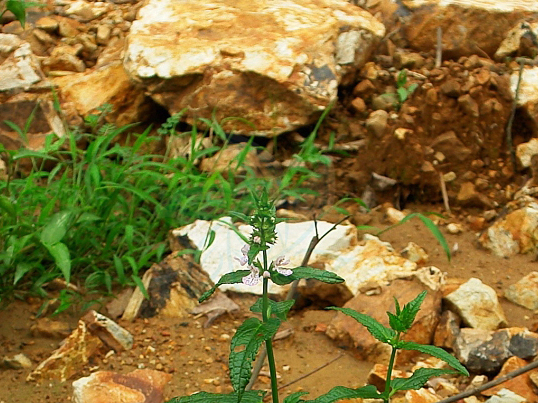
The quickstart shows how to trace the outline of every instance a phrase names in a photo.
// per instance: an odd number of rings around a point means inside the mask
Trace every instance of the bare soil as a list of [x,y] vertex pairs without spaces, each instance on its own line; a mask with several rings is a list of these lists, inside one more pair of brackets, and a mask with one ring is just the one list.
[[[166,398],[188,394],[201,390],[212,392],[231,392],[227,371],[230,337],[241,322],[252,314],[248,309],[256,297],[249,295],[232,294],[231,298],[241,306],[241,312],[232,316],[225,315],[216,320],[209,328],[203,328],[205,318],[163,319],[158,317],[150,319],[139,319],[131,323],[119,322],[135,336],[135,347],[130,351],[112,355],[107,358],[102,354],[95,356],[80,376],[84,376],[95,370],[111,370],[125,373],[138,368],[160,369],[172,374],[172,379],[166,389]],[[277,369],[281,377],[278,383],[283,386],[338,358],[330,364],[309,376],[282,388],[282,396],[300,390],[310,391],[312,399],[337,385],[356,387],[363,385],[373,364],[356,360],[351,352],[331,341],[322,331],[334,314],[314,306],[293,313],[283,327],[293,329],[292,335],[275,343]],[[428,252],[431,264],[448,273],[449,278],[478,278],[498,291],[510,326],[521,326],[536,329],[538,316],[533,312],[515,305],[502,298],[502,291],[508,286],[538,267],[531,256],[517,256],[508,260],[499,258],[475,246],[476,235],[470,231],[455,236],[443,231],[450,245],[459,244],[459,250],[448,263],[443,250],[426,228],[417,219],[384,234],[382,239],[390,242],[398,251],[410,241],[418,243]],[[32,336],[30,329],[35,322],[35,315],[41,304],[39,300],[15,301],[6,309],[0,312],[0,355],[12,356],[23,351],[36,365],[58,347],[60,340]],[[70,401],[72,392],[71,381],[65,383],[47,382],[38,385],[24,381],[30,370],[0,370],[0,402],[11,403],[41,402],[60,403]],[[73,328],[81,315],[75,309],[54,319],[67,321]],[[385,227],[382,212],[373,212],[371,225]],[[255,388],[269,389],[269,377],[261,376]],[[420,205],[421,212],[427,211]]]

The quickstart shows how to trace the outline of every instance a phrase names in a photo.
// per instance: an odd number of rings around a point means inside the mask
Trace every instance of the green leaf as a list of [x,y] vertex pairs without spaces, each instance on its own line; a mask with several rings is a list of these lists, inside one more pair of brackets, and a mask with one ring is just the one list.
[[244,277],[250,274],[250,270],[240,270],[228,273],[227,273],[221,277],[217,283],[209,290],[202,295],[199,299],[200,303],[204,301],[212,295],[220,285],[227,284],[232,284],[241,283],[243,278]]
[[130,276],[136,285],[140,290],[144,296],[145,298],[149,300],[150,298],[145,286],[144,285],[142,280],[136,275],[134,274]]
[[298,279],[314,279],[325,283],[332,284],[336,284],[344,282],[345,280],[334,273],[329,271],[317,269],[309,267],[298,267],[293,269],[293,273],[289,276],[285,276],[281,274],[276,271],[271,271],[271,278],[274,283],[279,285],[283,285],[288,284]]
[[308,392],[300,391],[298,392],[296,392],[288,396],[284,399],[283,403],[298,403],[302,400],[300,398],[305,395],[309,393]]
[[[190,396],[182,397],[175,397],[165,403],[237,403],[239,397],[237,393],[223,394],[219,394],[203,392],[199,392]],[[250,390],[244,392],[241,399],[241,403],[262,403],[264,395],[265,397],[266,392],[262,391]]]
[[[289,311],[295,302],[294,300],[288,300],[277,302],[269,299],[269,308],[272,314],[276,315],[276,317],[283,321],[287,321],[287,315]],[[262,303],[263,299],[259,298],[250,309],[253,312],[262,313]]]
[[339,311],[351,317],[366,327],[373,337],[380,341],[384,343],[389,343],[396,335],[395,331],[383,325],[373,318],[365,314],[360,313],[350,308],[329,307],[326,309],[331,309]]
[[403,349],[409,350],[413,350],[428,354],[444,361],[457,371],[466,376],[469,376],[469,373],[465,367],[453,356],[444,350],[436,346],[424,345],[413,342],[407,341],[403,341],[398,344],[398,348]]
[[317,403],[332,403],[344,399],[360,398],[365,399],[381,399],[382,395],[378,391],[374,385],[367,385],[357,389],[353,389],[341,386],[337,386],[332,389],[327,393],[313,400],[307,400],[302,402]]
[[402,331],[407,331],[411,327],[420,308],[428,292],[423,291],[413,300],[404,306],[401,312],[398,316],[401,322],[406,329]]
[[70,282],[71,266],[71,262],[69,250],[65,244],[59,242],[52,245],[44,244],[47,248],[54,259],[55,263],[60,269],[67,284]]
[[57,158],[51,156],[43,152],[28,150],[18,151],[17,153],[13,158],[13,160],[18,160],[24,158],[41,158],[47,160],[57,160]]
[[15,216],[16,213],[15,206],[6,196],[2,195],[0,195],[0,209],[3,209],[7,214],[11,216]]
[[83,213],[82,213],[76,222],[77,224],[87,222],[91,222],[100,221],[101,219],[101,217],[95,214],[87,212]]
[[41,233],[40,239],[43,244],[53,245],[61,241],[64,236],[65,236],[69,222],[72,216],[72,212],[68,210],[64,210],[57,213],[52,216],[48,223],[43,229]]
[[389,318],[389,324],[391,328],[397,332],[406,332],[409,328],[401,321],[400,317],[397,316],[390,312],[386,312]]
[[397,91],[400,103],[402,103],[406,101],[408,97],[408,92],[406,88],[402,87],[398,88],[397,87]]
[[17,264],[15,272],[13,284],[17,284],[24,275],[29,272],[34,268],[34,265],[28,262],[21,262]]
[[8,0],[6,3],[6,8],[14,14],[17,20],[21,23],[22,27],[26,26],[25,25],[26,17],[25,13],[26,5],[24,0]]
[[451,260],[451,255],[450,248],[445,238],[439,229],[431,219],[422,214],[418,214],[418,216],[423,223],[427,227],[437,240],[444,250],[446,254],[449,261]]
[[455,374],[456,371],[445,369],[419,368],[413,373],[411,377],[407,378],[394,378],[391,383],[391,396],[395,391],[406,390],[417,390],[423,387],[426,382],[432,377],[444,375],[449,374]]
[[271,339],[276,333],[280,325],[281,321],[275,318],[270,318],[266,323],[262,322],[257,318],[249,318],[238,328],[231,342],[229,361],[229,367],[231,382],[235,391],[240,398],[251,377],[252,364],[262,343],[267,340]]

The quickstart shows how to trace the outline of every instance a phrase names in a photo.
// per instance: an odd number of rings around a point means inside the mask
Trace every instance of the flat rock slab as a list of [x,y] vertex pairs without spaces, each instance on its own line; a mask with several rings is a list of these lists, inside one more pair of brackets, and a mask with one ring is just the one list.
[[[383,285],[397,278],[409,277],[418,273],[416,264],[398,255],[388,243],[382,242],[372,235],[362,242],[357,242],[357,232],[354,226],[339,225],[325,237],[312,252],[309,265],[315,267],[322,267],[337,274],[345,279],[344,285],[352,295],[356,295],[362,286],[368,283]],[[191,224],[172,231],[173,235],[177,237],[186,236],[199,250],[203,250],[200,262],[202,267],[209,275],[215,283],[225,274],[242,268],[234,257],[241,257],[241,249],[245,242],[226,224],[216,221],[211,222],[199,220]],[[314,221],[296,223],[279,223],[276,228],[278,241],[268,251],[269,261],[283,255],[290,259],[289,268],[299,267],[315,233]],[[223,285],[219,289],[262,295],[262,287],[261,283],[253,287],[242,284]],[[330,222],[318,221],[318,233],[322,235],[334,226]],[[281,294],[286,288],[270,283],[269,292],[273,294]],[[236,230],[248,237],[251,231],[249,225],[238,225]],[[209,247],[205,245],[210,230],[215,232],[215,239]]]
[[163,372],[146,369],[142,370],[138,369],[126,374],[120,374],[108,371],[98,371],[87,377],[79,379],[73,382],[73,402],[78,403],[111,403],[115,402],[128,403],[162,403],[164,399],[163,394],[163,390],[165,386],[170,380],[172,376]]
[[454,291],[444,297],[450,308],[460,315],[464,323],[473,328],[489,330],[494,330],[507,324],[506,318],[498,300],[495,290],[481,282],[479,279],[472,278],[460,286]]
[[56,380],[64,382],[82,370],[89,360],[89,359],[103,344],[99,338],[89,332],[84,321],[80,320],[77,328],[73,331],[69,337],[65,339],[61,347],[54,351],[51,356],[39,364],[37,368],[28,375],[27,381]]
[[[388,362],[391,352],[389,346],[378,341],[367,331],[365,327],[350,317],[338,311],[328,327],[326,333],[329,337],[338,341],[351,348],[354,355],[359,359],[374,362]],[[344,306],[370,316],[377,320],[385,326],[389,326],[387,311],[394,312],[394,298],[398,299],[400,306],[409,302],[427,288],[417,280],[407,280],[399,279],[392,282],[389,286],[383,287],[381,294],[369,296],[361,293],[348,301]],[[441,297],[440,292],[433,292],[429,292],[417,315],[414,323],[403,339],[423,344],[430,344],[439,319],[441,304]],[[410,351],[400,351],[397,358],[400,363],[408,362],[418,352]]]
[[237,121],[225,122],[224,129],[238,133],[250,133],[271,137],[313,122],[336,96],[338,86],[347,75],[354,72],[364,64],[385,32],[384,26],[367,12],[343,0],[218,0],[206,3],[195,0],[150,0],[139,12],[138,20],[133,22],[128,39],[124,64],[127,71],[137,81],[143,83],[149,95],[172,114],[188,108],[188,123],[193,123],[195,116],[210,118],[215,112],[218,121],[226,117],[237,116],[251,121],[255,128]]

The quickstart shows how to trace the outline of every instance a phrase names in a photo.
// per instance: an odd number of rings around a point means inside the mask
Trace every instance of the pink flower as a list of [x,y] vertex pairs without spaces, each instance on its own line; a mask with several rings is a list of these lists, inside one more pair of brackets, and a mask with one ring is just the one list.
[[290,269],[282,267],[290,263],[290,260],[285,258],[285,256],[279,256],[274,262],[274,266],[277,272],[285,276],[289,276],[294,272]]
[[235,257],[236,260],[239,261],[240,265],[243,266],[247,263],[248,263],[248,253],[250,249],[250,245],[249,244],[245,244],[241,249],[242,255],[240,258]]
[[249,267],[250,271],[251,270],[250,274],[242,278],[243,285],[244,284],[250,286],[254,286],[258,284],[260,276],[259,271],[255,266],[251,265]]

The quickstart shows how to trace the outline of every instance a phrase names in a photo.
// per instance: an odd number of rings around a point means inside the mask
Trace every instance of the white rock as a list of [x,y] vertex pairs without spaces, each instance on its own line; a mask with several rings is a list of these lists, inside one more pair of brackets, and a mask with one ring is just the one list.
[[508,300],[532,310],[538,310],[538,271],[533,271],[521,279],[517,283],[510,285],[505,292],[505,296]]
[[388,220],[391,224],[395,224],[398,223],[406,217],[406,214],[401,211],[396,209],[392,207],[388,207],[386,210],[386,216]]
[[[365,241],[357,245],[357,234],[355,226],[339,225],[332,231],[315,248],[310,260],[310,265],[318,261],[324,264],[326,269],[335,273],[345,279],[345,284],[354,296],[362,284],[369,282],[385,283],[394,279],[412,276],[416,271],[416,264],[398,255],[389,244],[373,236],[365,236]],[[187,236],[197,248],[204,251],[201,257],[200,264],[214,282],[218,281],[222,275],[242,268],[234,257],[239,257],[244,243],[236,233],[226,224],[216,221],[211,222],[198,220],[191,224],[171,232],[176,236]],[[278,223],[277,228],[277,241],[267,253],[270,261],[284,254],[290,261],[289,268],[300,266],[312,238],[315,234],[314,222],[309,221],[298,223]],[[251,287],[243,284],[223,285],[220,289],[259,294],[263,293],[261,282],[257,286]],[[320,220],[317,224],[319,234],[323,234],[334,225]],[[203,249],[210,229],[215,232],[214,242],[205,250]],[[248,237],[251,231],[249,225],[238,225],[238,231]],[[284,288],[271,283],[269,291],[274,294],[283,292]],[[230,217],[221,220],[230,223]]]
[[446,296],[445,299],[455,310],[466,324],[473,328],[489,330],[494,330],[507,324],[506,318],[502,309],[499,303],[497,295],[493,289],[486,285],[476,278],[472,278],[463,284],[456,290]]
[[461,225],[454,223],[449,223],[446,228],[447,228],[447,231],[451,234],[458,234],[462,232],[462,228]]
[[516,155],[520,162],[523,167],[530,167],[531,163],[531,159],[533,155],[538,154],[538,138],[533,138],[527,142],[519,144],[516,149]]

